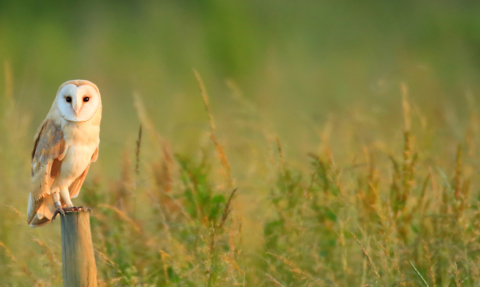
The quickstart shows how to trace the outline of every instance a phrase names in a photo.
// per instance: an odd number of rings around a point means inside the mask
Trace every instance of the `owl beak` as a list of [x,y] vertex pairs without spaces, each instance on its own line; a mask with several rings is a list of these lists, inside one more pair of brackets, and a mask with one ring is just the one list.
[[75,114],[77,117],[79,112],[81,108],[81,107],[82,106],[78,105],[75,104],[73,108]]
[[79,94],[80,92],[77,88],[75,96],[73,98],[73,109],[76,117],[78,117],[79,113],[83,106],[82,100],[82,96]]

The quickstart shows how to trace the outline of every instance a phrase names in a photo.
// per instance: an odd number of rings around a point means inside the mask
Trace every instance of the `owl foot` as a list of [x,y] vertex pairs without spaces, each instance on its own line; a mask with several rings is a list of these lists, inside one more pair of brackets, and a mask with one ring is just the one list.
[[53,215],[52,220],[54,220],[58,214],[60,214],[64,216],[66,212],[74,212],[87,211],[91,213],[93,211],[89,208],[80,206],[78,207],[64,207],[58,206]]
[[59,214],[65,215],[65,209],[67,208],[63,208],[60,206],[58,206],[54,212],[52,219],[53,221],[56,217],[58,213]]

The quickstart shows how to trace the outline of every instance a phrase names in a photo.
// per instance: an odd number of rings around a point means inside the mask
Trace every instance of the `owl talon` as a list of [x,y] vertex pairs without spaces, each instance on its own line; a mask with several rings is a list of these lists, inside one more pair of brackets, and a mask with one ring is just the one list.
[[63,207],[59,206],[55,211],[53,216],[52,219],[53,221],[56,217],[58,213],[59,214],[65,215],[66,212],[75,212],[86,211],[91,212],[93,211],[89,208],[81,206],[75,207],[76,206],[70,207]]
[[62,214],[64,217],[65,213],[64,207],[63,209],[60,205],[59,207],[57,207],[53,215],[52,220],[54,220],[56,218],[57,214]]

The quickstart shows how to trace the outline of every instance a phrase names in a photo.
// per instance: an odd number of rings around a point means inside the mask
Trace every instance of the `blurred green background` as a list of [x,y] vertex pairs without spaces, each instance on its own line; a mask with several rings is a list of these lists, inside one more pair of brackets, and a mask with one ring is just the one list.
[[356,3],[349,1],[226,1],[218,0],[196,1],[56,1],[47,2],[1,0],[0,5],[0,61],[9,63],[13,72],[15,98],[26,112],[31,113],[34,126],[42,120],[49,108],[59,85],[67,80],[81,78],[93,81],[100,87],[104,103],[104,118],[102,134],[103,153],[117,154],[124,144],[125,138],[136,134],[138,123],[131,96],[136,92],[144,98],[148,112],[162,134],[188,148],[208,126],[192,68],[197,69],[204,79],[211,98],[213,112],[226,121],[231,121],[237,111],[231,104],[232,89],[225,83],[229,79],[258,110],[263,120],[272,124],[275,131],[288,140],[300,137],[306,125],[322,123],[329,114],[346,112],[352,107],[363,106],[380,115],[399,114],[399,84],[404,81],[409,85],[411,97],[433,112],[445,105],[465,107],[465,93],[478,93],[480,84],[480,4],[475,1],[364,1]]
[[[404,143],[401,85],[411,101],[412,133],[417,133],[421,159],[425,162],[421,176],[438,164],[453,174],[457,144],[468,140],[470,174],[479,169],[473,156],[478,145],[475,105],[480,91],[480,1],[382,1],[378,0],[352,1],[221,0],[117,1],[0,1],[0,114],[3,118],[0,140],[0,202],[24,213],[29,187],[29,156],[34,132],[48,112],[60,84],[70,79],[87,79],[97,84],[102,94],[103,115],[99,161],[93,165],[85,186],[83,201],[116,205],[117,190],[136,190],[129,177],[134,168],[124,162],[135,162],[135,148],[140,122],[149,118],[157,134],[146,127],[140,155],[140,175],[133,182],[142,189],[134,207],[121,209],[148,233],[165,235],[157,228],[148,193],[156,188],[153,179],[165,156],[158,147],[158,134],[163,145],[170,147],[172,154],[185,154],[197,159],[206,154],[213,167],[203,174],[214,191],[228,195],[230,189],[214,146],[208,136],[210,125],[194,70],[198,71],[205,83],[217,129],[216,134],[231,166],[233,185],[240,187],[236,206],[245,235],[242,239],[246,259],[237,260],[257,286],[275,286],[262,272],[276,274],[255,251],[270,239],[264,229],[276,215],[269,196],[289,179],[282,171],[284,160],[304,174],[303,179],[310,177],[309,152],[320,154],[341,167],[357,163],[370,163],[376,154],[382,180],[393,177],[389,156],[402,150]],[[120,271],[101,261],[102,278],[121,278],[124,287],[134,274],[139,278],[158,271],[131,270],[152,259],[152,265],[167,262],[148,253],[135,254],[142,246],[122,221],[116,221],[114,237],[98,223],[93,228],[96,248],[114,259]],[[37,236],[45,242],[59,242],[59,234],[50,232],[60,224],[33,231],[4,207],[0,214],[12,218],[0,224],[0,239],[19,259],[10,268],[19,276],[6,283],[21,287],[18,262],[24,262],[41,278],[56,277],[49,286],[61,284],[56,269],[40,271],[47,260],[29,261],[29,251],[51,255],[40,246],[24,249],[19,242],[29,242]],[[331,242],[339,242],[345,225],[349,256],[360,252],[349,232],[359,232],[356,225],[348,226],[349,217],[362,222],[361,211],[352,217],[348,201],[345,215],[335,233],[325,223]],[[194,271],[175,261],[169,268],[193,282],[204,274],[203,266]],[[354,186],[358,179],[359,189],[372,178],[361,170],[347,184],[352,202],[357,199]],[[309,267],[330,268],[330,261],[316,265],[303,258],[311,255],[309,250],[291,252],[283,250],[277,254],[296,256]],[[357,282],[359,266],[368,266],[360,257],[353,257],[348,274]],[[196,265],[209,261],[196,251],[186,262]],[[138,116],[133,95],[140,96],[147,113]],[[169,224],[191,231],[185,222],[174,217]],[[169,273],[162,278],[148,277],[153,282],[167,282],[176,276]],[[190,232],[178,244],[190,252]],[[168,251],[169,245],[160,240],[151,245]],[[95,219],[114,218],[114,214],[102,211]],[[175,187],[173,193],[183,203],[181,188]],[[200,231],[208,235],[208,227],[196,222]],[[128,250],[116,257],[115,249],[123,246]],[[337,261],[332,273],[344,274]],[[415,249],[408,246],[397,254],[406,254]],[[6,252],[0,262],[12,262]],[[120,234],[132,241],[114,240]],[[278,277],[286,274],[278,265]],[[407,257],[404,266],[412,273]],[[61,251],[52,247],[56,259]],[[277,137],[283,153],[278,152]],[[177,162],[175,171],[183,172]],[[0,274],[10,275],[9,268]]]

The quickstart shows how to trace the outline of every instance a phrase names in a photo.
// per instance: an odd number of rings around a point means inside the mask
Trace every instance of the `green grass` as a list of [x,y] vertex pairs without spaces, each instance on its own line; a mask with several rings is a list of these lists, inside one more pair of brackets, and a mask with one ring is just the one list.
[[[353,147],[337,157],[329,143],[347,131],[355,135],[362,131],[355,128],[358,123],[338,118],[329,123],[342,129],[325,133],[318,153],[309,153],[302,162],[291,162],[283,149],[279,138],[266,138],[268,154],[265,163],[248,155],[244,162],[257,168],[243,174],[246,178],[239,181],[230,169],[229,159],[217,137],[222,131],[216,128],[205,87],[201,83],[204,100],[211,123],[210,139],[196,152],[189,154],[178,153],[157,133],[144,108],[141,99],[137,97],[136,104],[144,129],[138,134],[137,148],[123,154],[120,180],[108,180],[97,173],[84,186],[80,199],[95,211],[92,216],[92,231],[101,286],[427,286],[474,286],[480,280],[479,263],[480,234],[477,177],[478,171],[477,131],[480,118],[473,108],[465,127],[465,139],[461,141],[450,140],[449,131],[420,123],[434,121],[418,112],[414,114],[404,85],[403,109],[399,98],[399,109],[403,110],[404,121],[390,124],[396,127],[392,137],[384,141],[375,140],[376,131],[371,131],[374,141],[356,149],[356,142],[344,143]],[[61,254],[58,221],[40,229],[32,229],[27,226],[23,212],[27,199],[28,179],[18,181],[28,176],[28,144],[18,142],[26,135],[27,121],[11,97],[4,97],[2,115],[1,189],[5,191],[1,206],[0,239],[1,281],[8,286],[55,286],[61,283]],[[267,192],[261,196],[249,189],[256,183]],[[432,145],[440,141],[442,147],[435,151],[421,149]]]

